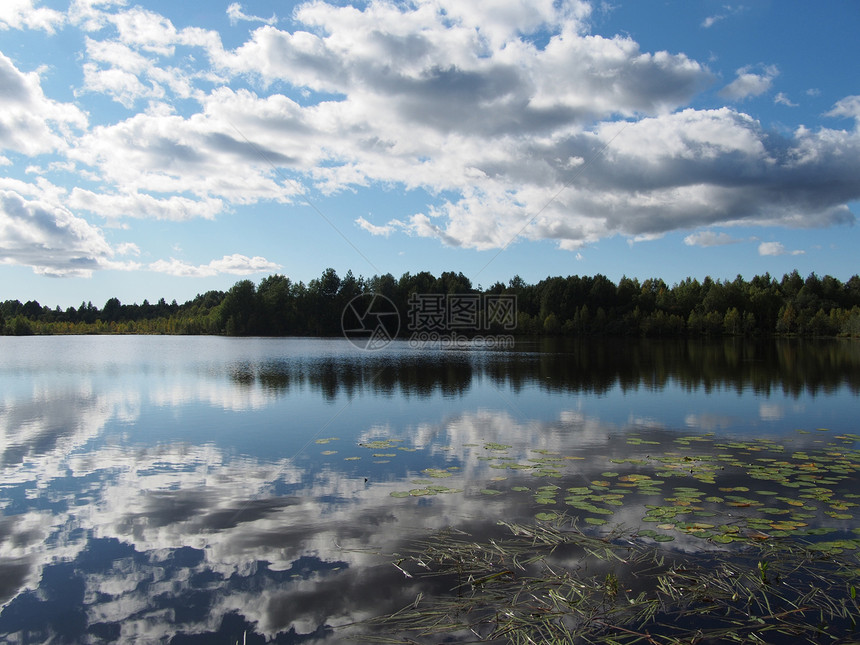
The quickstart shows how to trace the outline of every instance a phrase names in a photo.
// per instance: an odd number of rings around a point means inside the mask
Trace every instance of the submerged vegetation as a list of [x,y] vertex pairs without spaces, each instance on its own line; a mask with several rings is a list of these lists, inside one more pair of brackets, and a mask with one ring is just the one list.
[[110,298],[100,310],[90,302],[65,309],[45,307],[34,301],[7,300],[0,304],[0,333],[12,335],[106,333],[210,334],[280,336],[335,336],[341,334],[341,316],[347,303],[355,296],[373,291],[391,299],[405,323],[411,294],[506,294],[517,297],[517,334],[534,335],[668,337],[789,335],[812,336],[860,336],[860,278],[856,274],[844,283],[834,277],[811,275],[804,279],[795,271],[778,280],[767,274],[746,281],[740,276],[731,281],[686,279],[669,287],[662,279],[639,280],[622,277],[617,284],[602,275],[551,277],[529,285],[516,275],[507,284],[497,283],[487,288],[475,287],[463,273],[443,272],[438,278],[429,272],[407,273],[397,279],[390,274],[356,278],[351,271],[341,278],[334,269],[328,269],[307,284],[276,274],[263,279],[257,286],[250,280],[239,281],[228,291],[209,291],[181,305],[161,299],[155,304],[122,304],[118,298]]
[[860,616],[856,588],[858,559],[855,552],[824,550],[812,542],[749,541],[740,549],[683,554],[668,553],[644,543],[635,531],[615,530],[603,536],[588,535],[568,520],[530,525],[503,522],[507,535],[479,542],[470,535],[452,530],[419,544],[414,553],[400,559],[397,564],[408,576],[444,578],[452,589],[445,597],[419,598],[399,611],[368,622],[373,631],[366,639],[387,643],[446,642],[551,643],[644,643],[653,644],[716,642],[843,642],[857,633]]
[[[859,635],[860,533],[857,522],[860,496],[860,435],[834,434],[822,429],[796,431],[795,436],[741,440],[709,434],[679,436],[662,431],[625,434],[603,459],[493,442],[466,444],[465,471],[475,462],[501,474],[472,480],[460,474],[461,466],[442,467],[438,458],[404,489],[390,492],[400,505],[443,495],[484,496],[503,513],[496,527],[455,527],[417,543],[407,551],[389,556],[406,579],[427,582],[410,605],[366,623],[371,641],[397,643],[476,642],[521,643],[603,642],[607,643],[780,642],[845,642]],[[395,441],[380,438],[358,445],[359,450],[402,449]]]

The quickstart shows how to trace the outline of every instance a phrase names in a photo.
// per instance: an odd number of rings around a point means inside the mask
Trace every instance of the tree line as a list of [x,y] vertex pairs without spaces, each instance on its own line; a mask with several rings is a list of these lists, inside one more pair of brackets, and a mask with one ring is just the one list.
[[[7,335],[116,333],[123,334],[213,334],[235,336],[336,336],[341,334],[341,316],[348,302],[360,294],[379,293],[392,300],[405,322],[412,294],[464,294],[517,296],[516,334],[531,335],[665,337],[797,335],[819,337],[835,336],[860,337],[860,277],[855,275],[845,282],[830,276],[819,277],[814,273],[803,279],[796,270],[778,280],[767,273],[747,281],[739,275],[732,281],[688,278],[670,286],[658,277],[644,280],[622,277],[617,284],[601,274],[590,276],[550,277],[530,285],[516,275],[506,284],[498,282],[487,288],[475,287],[463,273],[445,272],[438,276],[428,272],[404,273],[398,280],[391,274],[357,277],[349,270],[343,278],[330,268],[306,284],[276,273],[256,283],[241,279],[226,291],[209,291],[181,304],[160,299],[157,303],[125,304],[112,297],[100,309],[89,302],[63,310],[40,305],[37,301],[6,300],[0,304],[0,332]],[[409,333],[404,323],[400,334]]]

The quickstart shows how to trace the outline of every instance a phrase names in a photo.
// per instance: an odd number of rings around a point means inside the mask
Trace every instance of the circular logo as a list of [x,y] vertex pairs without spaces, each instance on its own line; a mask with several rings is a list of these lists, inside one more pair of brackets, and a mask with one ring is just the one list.
[[388,345],[398,334],[400,327],[400,318],[399,313],[394,303],[384,295],[375,293],[367,293],[356,296],[348,302],[343,311],[341,320],[343,334],[353,345],[360,349],[371,351],[380,349]]

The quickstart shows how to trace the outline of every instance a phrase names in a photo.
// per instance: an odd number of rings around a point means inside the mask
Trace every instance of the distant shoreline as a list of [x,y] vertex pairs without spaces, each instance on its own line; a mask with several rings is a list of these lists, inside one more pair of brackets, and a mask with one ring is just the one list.
[[[275,337],[339,337],[345,329],[362,328],[382,315],[397,322],[396,329],[387,330],[390,337],[406,337],[413,331],[450,332],[465,336],[509,334],[520,337],[562,336],[567,337],[695,338],[742,337],[860,338],[860,278],[856,274],[846,282],[813,273],[804,279],[795,271],[778,280],[767,274],[746,281],[740,276],[732,281],[686,279],[671,286],[657,278],[643,281],[622,277],[617,284],[602,275],[549,277],[531,286],[516,276],[507,283],[475,288],[463,273],[444,272],[438,277],[426,272],[356,278],[350,271],[342,278],[331,268],[306,285],[278,274],[262,279],[258,285],[248,279],[240,281],[227,291],[209,291],[181,305],[175,301],[126,305],[111,297],[100,310],[90,302],[65,309],[45,307],[34,301],[6,300],[0,304],[0,335],[84,335],[99,334],[252,336]],[[363,302],[362,307],[374,307],[386,302],[389,310],[356,312],[353,302]],[[503,318],[491,305],[500,303],[507,305]]]

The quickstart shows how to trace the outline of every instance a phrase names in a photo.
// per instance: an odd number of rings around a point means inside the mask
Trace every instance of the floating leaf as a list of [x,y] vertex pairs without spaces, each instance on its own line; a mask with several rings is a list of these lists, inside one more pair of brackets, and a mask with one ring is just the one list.
[[556,519],[560,516],[554,512],[540,512],[535,515],[536,519],[543,521],[551,521]]
[[374,440],[367,442],[359,443],[359,446],[372,449],[386,449],[392,447],[392,440]]
[[451,477],[453,473],[446,470],[439,469],[433,468],[428,468],[420,471],[430,477],[435,478],[444,478]]

